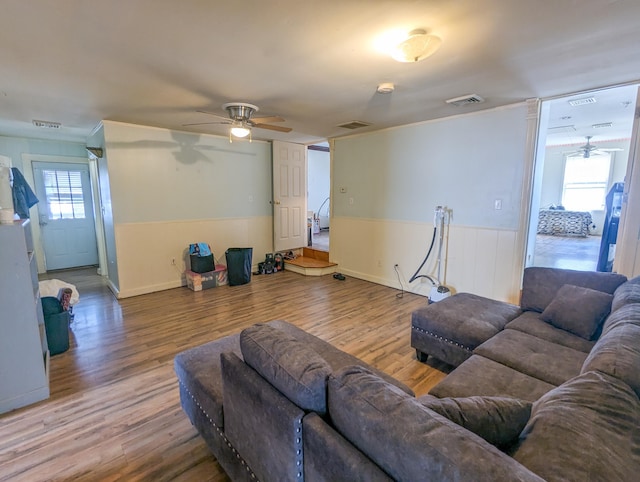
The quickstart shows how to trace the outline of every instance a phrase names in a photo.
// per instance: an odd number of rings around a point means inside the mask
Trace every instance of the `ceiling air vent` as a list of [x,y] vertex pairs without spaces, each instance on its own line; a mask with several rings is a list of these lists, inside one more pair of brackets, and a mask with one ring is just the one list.
[[592,127],[592,128],[596,129],[601,128],[607,128],[612,127],[612,122],[606,122],[602,123],[593,124]]
[[33,120],[32,122],[34,126],[44,128],[55,129],[59,129],[61,126],[61,124],[56,122],[45,121],[39,120]]
[[371,124],[360,121],[351,121],[351,122],[340,125],[338,127],[352,130],[370,126]]
[[596,99],[593,97],[586,97],[588,98],[584,98],[576,99],[568,101],[571,106],[577,106],[596,103]]
[[486,100],[480,96],[476,94],[470,94],[446,100],[445,102],[453,105],[460,106],[483,103]]

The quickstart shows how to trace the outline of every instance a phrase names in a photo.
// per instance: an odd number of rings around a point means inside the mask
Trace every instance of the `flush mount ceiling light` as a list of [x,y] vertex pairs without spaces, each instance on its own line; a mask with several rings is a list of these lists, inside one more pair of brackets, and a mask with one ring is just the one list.
[[236,137],[240,138],[244,138],[250,135],[251,131],[250,128],[246,127],[242,122],[232,124],[230,130],[230,134]]
[[415,29],[409,33],[407,38],[397,44],[391,53],[392,58],[400,62],[417,62],[426,58],[434,54],[440,46],[442,41],[438,36],[427,34],[425,30],[421,29]]

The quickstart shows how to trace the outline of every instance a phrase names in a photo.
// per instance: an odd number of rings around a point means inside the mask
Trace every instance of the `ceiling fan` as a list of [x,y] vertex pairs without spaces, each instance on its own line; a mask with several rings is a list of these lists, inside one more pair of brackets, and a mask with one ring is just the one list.
[[184,124],[182,126],[191,126],[213,124],[227,124],[231,126],[229,133],[231,142],[232,136],[242,138],[249,136],[253,127],[287,133],[293,129],[291,128],[269,124],[272,122],[285,122],[284,118],[277,116],[253,117],[253,114],[260,109],[252,104],[240,102],[230,102],[222,105],[222,108],[227,111],[228,117],[221,116],[215,113],[202,110],[198,110],[197,112],[209,115],[223,119],[222,121]]
[[621,151],[624,149],[618,148],[600,148],[590,143],[590,141],[593,136],[586,136],[587,141],[586,144],[578,148],[578,150],[574,153],[581,154],[583,158],[590,158],[592,153],[595,151],[610,152]]

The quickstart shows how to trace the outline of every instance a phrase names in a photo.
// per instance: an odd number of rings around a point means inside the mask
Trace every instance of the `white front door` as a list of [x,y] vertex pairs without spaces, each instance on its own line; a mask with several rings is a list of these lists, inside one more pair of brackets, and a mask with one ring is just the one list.
[[307,245],[307,227],[306,210],[307,190],[306,186],[307,176],[307,170],[306,147],[303,145],[278,141],[273,141],[273,174],[274,216],[274,251],[284,251],[302,247]]
[[74,163],[57,163],[33,162],[34,180],[37,196],[39,200],[38,207],[39,218],[47,271],[98,264],[97,245],[88,164]]

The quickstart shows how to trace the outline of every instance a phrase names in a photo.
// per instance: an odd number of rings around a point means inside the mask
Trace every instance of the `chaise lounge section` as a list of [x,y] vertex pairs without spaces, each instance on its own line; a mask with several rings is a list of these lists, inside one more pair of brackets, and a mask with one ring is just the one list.
[[[602,285],[600,276],[587,275],[587,286],[606,286],[605,310],[612,310],[604,322],[585,328],[562,309],[554,313],[555,298],[562,295],[556,306],[575,306],[575,289],[560,293],[567,280],[579,282],[574,273],[526,271],[524,286],[541,282],[546,285],[523,296],[524,306],[505,308],[500,316],[507,318],[518,312],[503,328],[476,347],[429,395],[416,398],[407,386],[283,320],[259,324],[234,335],[182,352],[175,358],[182,407],[232,480],[373,480],[505,480],[632,480],[640,469],[640,279],[628,281],[614,274]],[[584,343],[573,339],[574,333],[559,337],[554,324],[540,318],[546,312],[551,321],[587,335],[592,330],[596,331]],[[589,310],[574,310],[578,320],[599,304],[577,303]],[[508,327],[519,318],[517,325],[532,322],[529,332]],[[578,290],[578,300],[584,300],[584,292]],[[538,322],[552,325],[549,330]]]

